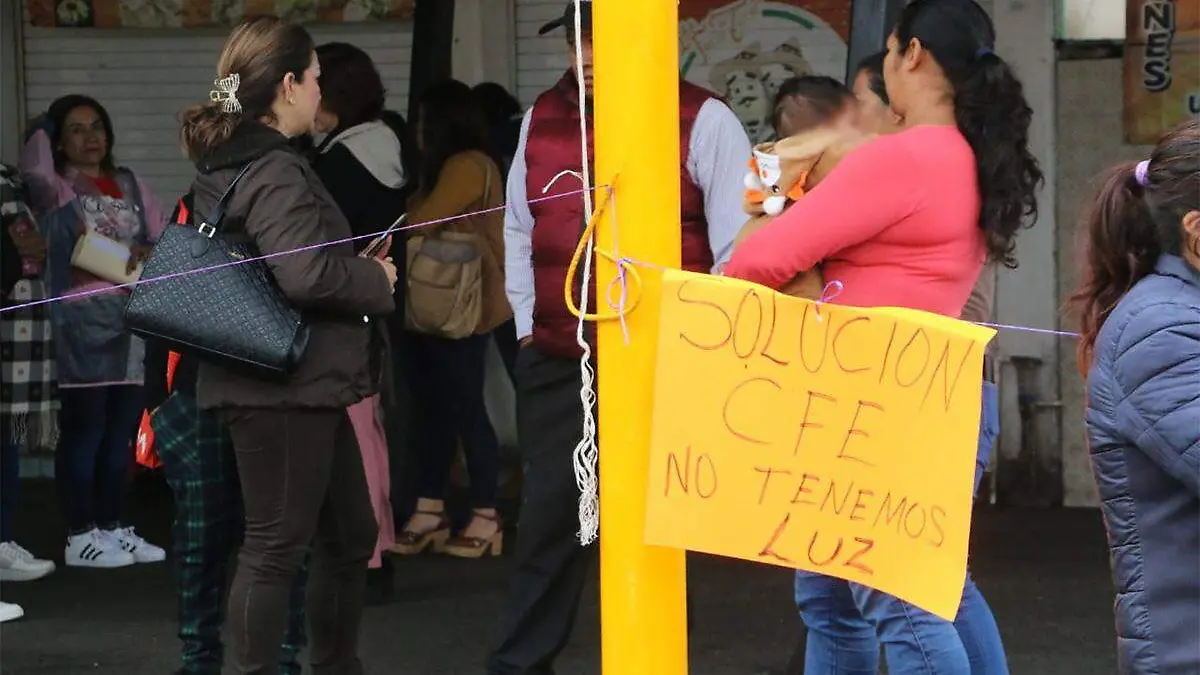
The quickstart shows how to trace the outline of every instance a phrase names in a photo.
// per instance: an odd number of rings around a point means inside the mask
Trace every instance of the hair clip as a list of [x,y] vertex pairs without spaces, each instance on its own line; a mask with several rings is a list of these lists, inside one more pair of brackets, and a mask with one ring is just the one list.
[[215,89],[210,91],[210,100],[215,103],[220,103],[223,112],[230,113],[242,113],[242,107],[236,95],[240,84],[240,77],[236,72],[225,77],[214,79]]
[[993,48],[986,46],[982,46],[976,50],[973,57],[977,60],[985,56],[990,54],[994,54]]
[[1150,161],[1148,160],[1142,160],[1136,165],[1134,173],[1136,182],[1142,187],[1147,187],[1149,182],[1148,173]]

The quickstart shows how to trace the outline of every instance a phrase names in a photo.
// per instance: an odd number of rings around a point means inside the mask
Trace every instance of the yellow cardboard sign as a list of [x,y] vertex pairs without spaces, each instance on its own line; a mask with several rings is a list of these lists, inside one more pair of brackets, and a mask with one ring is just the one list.
[[670,270],[664,275],[647,508],[646,542],[818,572],[874,587],[952,621],[958,607],[965,577],[980,410],[983,354],[994,330],[914,310],[849,308],[789,297],[743,281]]

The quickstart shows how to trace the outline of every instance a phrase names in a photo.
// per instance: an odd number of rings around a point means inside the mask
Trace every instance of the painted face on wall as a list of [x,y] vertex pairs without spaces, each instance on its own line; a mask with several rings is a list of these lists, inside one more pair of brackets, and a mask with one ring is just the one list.
[[733,70],[726,77],[725,95],[735,113],[751,138],[757,138],[765,125],[770,105],[770,100],[765,86],[755,70]]
[[764,86],[769,100],[774,100],[782,84],[789,79],[805,73],[799,73],[790,66],[780,63],[767,63],[760,67],[759,72],[760,79]]

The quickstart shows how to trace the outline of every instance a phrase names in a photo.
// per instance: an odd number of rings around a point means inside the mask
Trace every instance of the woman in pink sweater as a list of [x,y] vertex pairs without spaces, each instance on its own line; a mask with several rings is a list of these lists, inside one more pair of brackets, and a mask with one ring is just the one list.
[[[905,131],[871,140],[852,152],[817,187],[736,250],[724,273],[778,289],[821,262],[826,281],[839,280],[845,288],[835,301],[844,305],[908,307],[958,318],[985,263],[990,259],[1015,267],[1014,238],[1023,222],[1031,222],[1038,212],[1035,193],[1042,175],[1026,144],[1032,113],[1009,66],[993,52],[995,31],[986,12],[971,0],[916,0],[906,6],[889,40],[883,75],[893,111],[905,120]],[[878,641],[883,642],[891,675],[989,675],[1008,672],[1003,660],[974,663],[953,624],[880,591],[829,577],[803,572],[797,574],[796,601],[809,629],[806,672],[828,675],[875,675],[878,671]],[[979,596],[972,583],[965,590]]]

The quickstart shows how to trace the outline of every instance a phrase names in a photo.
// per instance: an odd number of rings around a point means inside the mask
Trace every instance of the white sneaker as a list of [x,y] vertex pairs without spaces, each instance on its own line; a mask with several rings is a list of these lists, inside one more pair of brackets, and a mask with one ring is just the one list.
[[19,605],[11,603],[0,602],[0,623],[18,619],[24,616],[24,611]]
[[134,555],[121,549],[117,544],[113,542],[97,528],[85,533],[69,536],[64,556],[66,565],[72,567],[113,568],[129,566],[135,563]]
[[112,530],[103,531],[101,534],[121,550],[130,554],[136,563],[152,563],[164,561],[166,556],[165,550],[149,543],[136,534],[133,527],[125,527]]
[[55,565],[52,561],[38,559],[18,544],[12,541],[0,543],[0,581],[31,581],[45,576],[55,571]]

